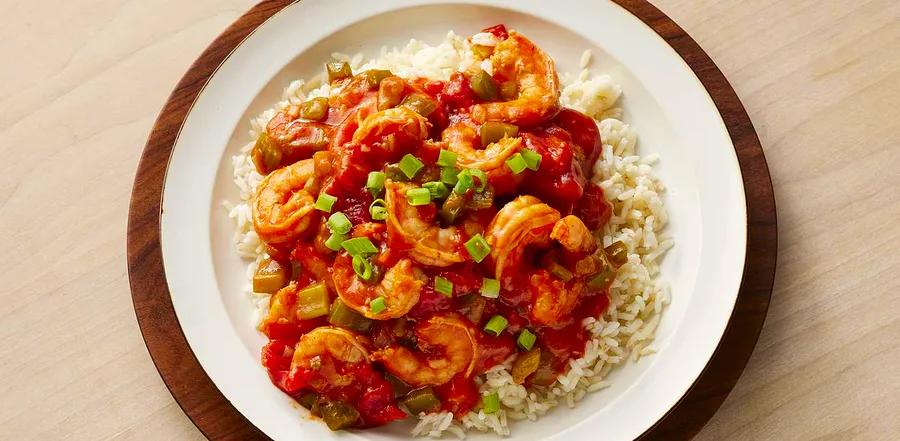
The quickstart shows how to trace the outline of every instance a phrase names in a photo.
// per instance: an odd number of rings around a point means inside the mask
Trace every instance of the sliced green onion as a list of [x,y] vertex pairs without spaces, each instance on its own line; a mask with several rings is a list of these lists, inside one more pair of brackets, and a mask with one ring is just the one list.
[[431,192],[426,188],[416,188],[407,190],[406,194],[409,205],[415,206],[428,205],[431,201]]
[[493,392],[489,394],[482,397],[482,402],[483,410],[485,414],[490,414],[498,412],[500,408],[500,401],[499,396],[497,392]]
[[337,200],[337,198],[328,194],[323,192],[324,193],[320,193],[315,204],[315,208],[322,211],[330,213],[333,207]]
[[370,309],[372,313],[377,314],[385,310],[386,309],[385,300],[383,296],[379,296],[370,302]]
[[372,265],[367,258],[360,255],[355,255],[352,259],[352,266],[354,271],[361,280],[368,281],[372,278],[373,272]]
[[378,250],[368,238],[364,237],[359,237],[346,240],[341,243],[341,245],[351,256],[375,254]]
[[386,179],[390,179],[397,182],[404,182],[409,180],[400,168],[399,164],[390,164],[385,167],[385,171]]
[[406,177],[410,179],[414,178],[417,173],[424,167],[424,164],[417,158],[411,154],[407,154],[402,157],[399,163],[399,167]]
[[491,250],[490,246],[481,234],[477,234],[465,243],[465,247],[470,255],[476,263],[480,263],[482,261],[490,254]]
[[457,176],[458,172],[455,167],[443,167],[441,171],[441,182],[442,182],[450,186],[454,186],[458,183],[458,178]]
[[347,236],[344,234],[332,233],[328,239],[323,243],[327,248],[333,251],[339,251],[343,242],[347,240]]
[[529,167],[528,166],[526,161],[522,154],[517,153],[506,161],[506,164],[509,168],[514,174],[519,174]]
[[457,175],[458,181],[454,188],[454,192],[461,194],[465,194],[468,190],[472,188],[474,184],[474,180],[469,169],[461,171]]
[[540,154],[533,150],[529,149],[524,149],[520,152],[526,163],[528,169],[535,171],[539,169],[542,158]]
[[485,172],[479,169],[470,169],[469,174],[478,182],[478,186],[475,191],[481,192],[484,191],[487,185],[488,181],[487,176]]
[[384,187],[386,177],[385,172],[373,171],[368,174],[367,180],[366,187],[373,196],[374,197],[381,193]]
[[458,155],[454,152],[442,149],[440,151],[438,159],[436,163],[438,166],[447,167],[454,167],[457,161]]
[[498,280],[489,278],[483,278],[483,282],[480,291],[481,295],[488,298],[495,298],[499,297],[500,291],[500,284]]
[[495,336],[499,336],[502,331],[507,327],[508,323],[507,319],[504,317],[499,315],[495,315],[488,321],[484,328],[485,331]]
[[341,212],[336,212],[331,215],[328,219],[327,224],[328,228],[334,233],[343,234],[349,233],[352,228],[352,224],[345,214]]
[[447,297],[452,297],[453,293],[454,286],[453,282],[443,277],[437,276],[434,281],[434,287],[435,291]]
[[371,216],[373,220],[385,220],[387,217],[386,202],[382,199],[377,199],[370,204],[369,211]]
[[523,329],[520,333],[517,339],[517,344],[525,350],[527,351],[531,350],[537,338],[534,334],[527,329]]
[[432,181],[422,184],[422,187],[428,189],[431,195],[431,199],[442,199],[446,197],[449,193],[449,191],[445,185],[441,182]]

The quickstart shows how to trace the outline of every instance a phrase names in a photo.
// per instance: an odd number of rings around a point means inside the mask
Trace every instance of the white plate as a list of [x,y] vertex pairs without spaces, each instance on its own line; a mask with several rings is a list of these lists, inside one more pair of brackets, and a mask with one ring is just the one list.
[[187,340],[207,374],[232,404],[262,431],[276,440],[357,438],[378,439],[408,438],[409,425],[393,424],[383,428],[352,433],[331,433],[323,424],[304,418],[305,412],[271,384],[258,359],[264,338],[254,330],[253,306],[243,291],[246,264],[239,259],[232,244],[232,223],[220,204],[223,199],[239,200],[232,178],[230,158],[247,140],[248,119],[278,100],[289,80],[314,75],[332,51],[375,55],[382,45],[401,45],[411,38],[436,42],[451,29],[464,36],[500,22],[525,33],[556,58],[561,71],[578,72],[578,60],[584,48],[594,50],[593,71],[610,74],[624,89],[624,120],[638,129],[640,153],[659,153],[661,160],[656,171],[668,188],[665,199],[671,220],[669,230],[677,243],[664,260],[661,276],[671,285],[672,303],[664,313],[655,340],[659,353],[618,370],[611,377],[612,387],[586,397],[574,410],[561,406],[536,422],[512,423],[512,438],[519,440],[552,439],[626,440],[635,438],[652,426],[683,396],[708,362],[724,331],[737,296],[744,261],[746,218],[742,181],[734,149],[717,109],[690,68],[656,33],[617,4],[594,1],[554,0],[550,8],[546,2],[397,0],[391,2],[306,0],[289,6],[264,23],[233,52],[206,85],[186,119],[174,149],[165,182],[161,234],[164,266],[174,307]]

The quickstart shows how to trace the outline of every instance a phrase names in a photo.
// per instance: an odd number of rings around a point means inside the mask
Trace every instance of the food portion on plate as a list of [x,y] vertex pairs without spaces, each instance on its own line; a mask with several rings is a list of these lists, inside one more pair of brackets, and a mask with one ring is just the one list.
[[[241,256],[253,260],[247,272],[262,312],[258,328],[268,339],[260,359],[274,384],[335,430],[380,426],[412,415],[420,419],[413,433],[432,436],[471,429],[509,434],[508,419],[535,419],[563,401],[572,406],[589,392],[606,387],[606,375],[616,366],[654,351],[650,345],[668,295],[658,275],[658,260],[673,243],[662,231],[667,221],[660,193],[664,187],[651,175],[654,158],[635,155],[635,135],[615,105],[621,90],[606,76],[558,76],[554,60],[526,36],[497,24],[465,39],[452,34],[435,47],[414,40],[362,65],[362,57],[334,54],[321,81],[294,81],[285,92],[285,100],[253,121],[252,142],[233,158],[234,174],[243,201],[226,205],[237,223],[236,242]],[[590,52],[584,52],[582,68],[590,63]]]

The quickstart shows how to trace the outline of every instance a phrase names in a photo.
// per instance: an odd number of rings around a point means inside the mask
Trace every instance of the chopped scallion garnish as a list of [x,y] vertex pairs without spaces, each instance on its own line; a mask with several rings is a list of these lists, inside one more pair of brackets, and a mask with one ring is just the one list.
[[360,255],[357,255],[352,258],[352,266],[354,271],[361,280],[368,281],[372,278],[373,272],[372,264],[370,263],[368,259]]
[[506,318],[500,315],[496,315],[490,318],[484,328],[485,331],[495,336],[499,336],[507,326],[508,322]]
[[439,154],[438,160],[436,162],[438,166],[447,167],[454,167],[456,164],[458,155],[454,152],[442,149]]
[[490,254],[491,250],[490,246],[481,234],[477,234],[465,243],[465,247],[472,258],[476,263],[480,263],[482,261]]
[[522,172],[528,168],[527,163],[525,159],[521,153],[517,153],[508,159],[507,158],[506,164],[509,168],[514,174],[518,174]]
[[385,172],[373,171],[368,174],[367,180],[366,187],[373,196],[374,197],[381,193],[384,187],[386,177]]
[[527,329],[523,329],[520,333],[517,339],[517,344],[521,347],[526,351],[531,350],[537,338],[534,334]]
[[347,238],[345,234],[332,233],[328,239],[323,243],[326,247],[333,251],[338,251],[341,249],[341,245]]
[[456,184],[454,188],[454,192],[461,194],[465,194],[468,190],[472,188],[474,184],[474,180],[469,169],[459,172],[457,175],[458,182]]
[[382,199],[377,199],[370,204],[369,210],[370,214],[373,220],[385,220],[387,217],[386,202]]
[[537,171],[540,167],[542,156],[534,150],[528,149],[523,149],[520,153],[525,161],[527,168],[533,171]]
[[471,176],[472,176],[478,185],[476,189],[479,193],[480,192],[484,191],[487,185],[488,181],[487,176],[485,172],[479,169],[470,169],[469,171]]
[[320,193],[315,204],[315,208],[321,211],[330,213],[334,205],[337,200],[337,198],[328,194],[323,192],[324,193]]
[[449,280],[443,277],[437,276],[434,281],[434,287],[435,291],[447,297],[452,297],[453,293],[454,284]]
[[346,240],[341,243],[341,245],[351,256],[375,254],[378,250],[368,238],[364,237],[359,237]]
[[498,280],[494,279],[487,278],[483,278],[483,282],[480,291],[481,295],[488,298],[495,298],[499,297],[500,291],[500,284]]
[[445,185],[441,182],[432,181],[422,184],[422,187],[428,189],[431,195],[431,199],[442,199],[446,197],[449,193],[449,191]]
[[385,300],[383,296],[379,296],[370,302],[370,309],[372,313],[377,314],[385,310],[386,309]]
[[454,186],[458,183],[458,178],[457,176],[458,172],[455,167],[444,167],[441,171],[441,182],[442,182],[449,186]]
[[426,188],[416,188],[407,190],[406,194],[409,205],[415,206],[428,205],[431,201],[431,192]]
[[417,158],[411,154],[407,154],[403,156],[399,163],[399,167],[406,177],[410,179],[414,178],[419,171],[424,167],[424,164]]
[[343,234],[349,233],[352,228],[352,223],[343,212],[336,212],[331,215],[328,219],[327,224],[328,228],[334,233]]
[[499,396],[497,392],[493,392],[489,394],[482,397],[482,409],[485,414],[492,414],[498,412],[500,408],[500,401]]

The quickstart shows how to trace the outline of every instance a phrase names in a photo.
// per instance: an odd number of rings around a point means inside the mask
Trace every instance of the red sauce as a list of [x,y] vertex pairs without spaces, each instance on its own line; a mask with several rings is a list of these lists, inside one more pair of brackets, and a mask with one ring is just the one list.
[[[586,255],[543,246],[538,249],[525,248],[515,272],[503,276],[499,298],[488,299],[479,294],[484,278],[494,278],[494,263],[490,257],[479,263],[470,261],[445,267],[416,266],[427,277],[416,304],[404,317],[376,322],[366,336],[369,351],[397,344],[416,350],[416,336],[411,332],[418,322],[438,314],[460,313],[472,322],[477,344],[473,375],[457,374],[449,383],[432,386],[442,403],[442,409],[461,415],[477,406],[480,398],[473,378],[517,353],[516,336],[525,328],[536,334],[542,353],[542,368],[552,382],[554,374],[564,371],[570,359],[582,356],[589,334],[580,326],[585,317],[598,317],[609,306],[608,292],[585,291],[568,308],[575,307],[551,327],[538,325],[532,313],[536,289],[531,285],[551,277],[540,261],[552,252],[554,261],[570,269]],[[415,238],[402,239],[392,226],[372,220],[368,209],[374,198],[365,187],[368,174],[396,162],[407,153],[412,153],[426,165],[417,180],[433,180],[440,168],[434,164],[446,143],[441,141],[442,131],[451,123],[473,124],[469,115],[470,106],[479,102],[465,73],[455,73],[446,81],[409,80],[406,93],[422,93],[436,100],[438,107],[427,116],[430,126],[429,139],[424,142],[397,137],[386,143],[379,133],[354,138],[361,119],[377,111],[376,92],[360,79],[351,79],[340,96],[331,98],[328,116],[321,124],[330,135],[329,154],[324,154],[325,168],[332,167],[321,189],[338,199],[331,212],[343,212],[354,225],[351,237],[369,237],[379,250],[371,259],[377,265],[387,269],[408,256]],[[570,109],[562,109],[551,121],[519,131],[526,147],[541,155],[541,169],[490,180],[496,196],[494,208],[465,212],[465,222],[457,221],[458,251],[468,257],[462,243],[487,229],[500,207],[516,194],[532,194],[566,214],[576,214],[592,231],[601,228],[610,219],[612,208],[600,187],[590,183],[591,165],[600,154],[602,145],[596,124],[590,117]],[[293,349],[302,335],[319,326],[328,325],[325,316],[312,320],[285,320],[268,322],[263,329],[270,340],[260,356],[274,384],[295,398],[308,391],[353,405],[361,414],[357,427],[381,425],[404,417],[378,363],[342,363],[328,356],[322,361],[328,366],[315,372],[292,365]],[[350,255],[326,250],[321,243],[330,234],[321,224],[318,231],[302,237],[297,244],[270,249],[271,256],[281,262],[297,262],[304,272],[293,277],[301,287],[322,280],[334,291],[334,262],[342,264],[342,277],[355,277],[347,264]],[[508,326],[498,337],[480,331],[495,314],[507,318]],[[418,217],[425,222],[437,223],[439,204],[417,206]],[[453,294],[445,295],[434,290],[437,276],[453,283]],[[482,30],[504,41],[508,36],[508,30],[502,24]],[[582,285],[586,277],[565,283],[554,279],[557,288],[570,290]],[[347,380],[336,383],[329,381],[322,372]]]
[[493,34],[500,40],[506,40],[508,37],[508,32],[504,24],[498,24],[484,29],[481,31]]

